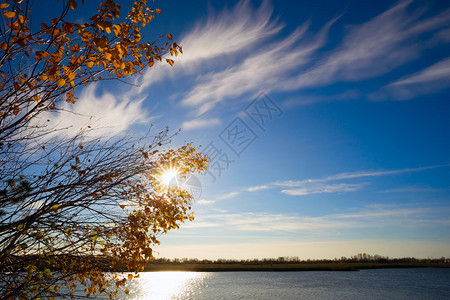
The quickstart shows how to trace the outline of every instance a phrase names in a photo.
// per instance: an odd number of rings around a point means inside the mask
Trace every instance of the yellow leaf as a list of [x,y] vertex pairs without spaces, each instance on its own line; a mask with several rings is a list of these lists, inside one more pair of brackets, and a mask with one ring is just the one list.
[[60,87],[64,86],[66,82],[65,79],[61,78],[57,80],[57,86]]
[[174,63],[174,61],[170,59],[166,59],[167,63],[168,62],[172,67]]
[[94,62],[90,61],[88,61],[87,63],[86,61],[86,65],[88,68],[92,68],[94,66]]
[[11,11],[6,11],[5,9],[4,14],[4,15],[6,19],[13,18],[15,17],[16,13]]
[[109,27],[105,27],[105,31],[109,34],[111,33],[111,28]]
[[76,74],[76,72],[70,72],[69,70],[68,77],[71,81],[72,80],[75,78]]
[[117,37],[121,32],[121,26],[117,24],[114,24],[113,27],[114,32]]

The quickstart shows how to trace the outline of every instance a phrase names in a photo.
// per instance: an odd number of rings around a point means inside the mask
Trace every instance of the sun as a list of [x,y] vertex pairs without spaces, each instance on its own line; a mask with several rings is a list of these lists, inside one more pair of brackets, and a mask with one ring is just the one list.
[[171,169],[164,170],[160,176],[160,180],[161,184],[166,186],[167,187],[175,183],[176,184],[178,184],[177,176],[179,175],[178,171],[179,170],[170,168]]

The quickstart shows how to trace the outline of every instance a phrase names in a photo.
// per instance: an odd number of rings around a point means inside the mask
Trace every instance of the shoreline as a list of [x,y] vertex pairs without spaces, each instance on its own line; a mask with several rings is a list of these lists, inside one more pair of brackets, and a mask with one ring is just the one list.
[[374,263],[331,263],[307,264],[303,263],[279,264],[213,264],[150,264],[145,267],[144,272],[184,271],[189,272],[241,272],[245,271],[252,272],[288,272],[311,271],[358,271],[367,269],[420,268],[450,268],[450,263]]

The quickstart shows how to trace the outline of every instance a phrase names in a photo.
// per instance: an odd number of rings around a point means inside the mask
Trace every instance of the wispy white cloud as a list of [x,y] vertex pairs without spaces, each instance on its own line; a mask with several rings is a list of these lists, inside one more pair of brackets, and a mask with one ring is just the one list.
[[208,205],[216,203],[218,201],[220,201],[234,198],[242,193],[241,191],[235,191],[227,193],[218,195],[211,197],[211,199],[203,199],[196,201],[196,204],[203,205]]
[[236,191],[228,193],[227,193],[219,196],[215,198],[218,200],[223,200],[233,198],[241,193],[242,192]]
[[221,225],[215,222],[188,222],[184,224],[183,223],[183,228],[190,229],[209,228],[220,227]]
[[405,217],[409,217],[415,215],[423,215],[433,210],[432,208],[426,207],[422,207],[418,208],[400,208],[392,209],[394,208],[384,209],[384,208],[373,210],[375,209],[367,210],[363,210],[358,212],[330,215],[331,218],[338,219],[362,219],[366,220],[384,218],[400,218],[404,219]]
[[[198,21],[194,27],[187,32],[181,40],[180,44],[183,48],[183,54],[172,58],[176,61],[173,69],[163,64],[159,64],[155,67],[146,70],[143,76],[136,78],[135,83],[140,86],[139,93],[143,92],[145,88],[168,77],[178,76],[195,73],[200,77],[205,65],[217,65],[217,61],[224,61],[224,56],[237,53],[243,50],[251,47],[256,43],[268,37],[278,33],[284,26],[271,18],[273,10],[268,0],[263,1],[260,7],[256,10],[252,8],[249,0],[241,0],[232,10],[224,9],[219,13],[215,13],[211,11],[207,19]],[[219,57],[221,60],[210,61]]]
[[211,118],[209,119],[196,119],[189,121],[183,122],[182,125],[182,129],[186,131],[198,129],[208,127],[215,126],[221,124],[220,119],[216,118]]
[[324,45],[329,28],[335,19],[327,24],[315,38],[311,40],[304,40],[309,26],[306,24],[296,30],[283,40],[269,43],[268,45],[256,48],[259,50],[249,52],[244,60],[224,70],[213,73],[199,81],[196,86],[191,89],[183,99],[181,103],[186,106],[197,108],[197,116],[209,111],[219,103],[229,98],[243,95],[247,93],[255,93],[263,87],[265,91],[277,90],[280,83],[287,78],[288,74],[309,63],[312,55],[319,48]]
[[[411,0],[401,1],[379,15],[364,23],[347,26],[339,44],[326,52],[320,50],[327,45],[329,28],[341,18],[334,18],[317,30],[312,30],[310,22],[306,22],[288,35],[282,31],[284,26],[278,19],[273,17],[273,9],[268,1],[264,1],[259,7],[253,8],[249,0],[242,0],[230,9],[224,9],[218,13],[211,12],[208,17],[196,23],[181,39],[180,43],[183,47],[184,53],[175,58],[175,67],[170,67],[165,64],[159,64],[147,70],[142,77],[137,77],[135,83],[141,87],[134,90],[132,95],[143,95],[152,84],[169,78],[178,80],[188,78],[189,84],[183,86],[172,95],[177,103],[191,110],[193,115],[198,116],[208,113],[226,101],[242,101],[256,96],[262,89],[266,92],[287,92],[298,91],[345,81],[360,81],[380,76],[421,57],[425,49],[433,44],[450,42],[450,10],[429,16],[426,8],[412,9]],[[420,94],[437,91],[447,87],[448,66],[447,61],[443,61],[421,72],[395,82],[369,98],[391,99],[391,93],[386,90],[395,90],[399,98],[410,98]],[[318,96],[286,101],[286,107],[315,103],[321,101],[333,101],[343,99],[353,99],[361,97],[363,93],[353,90],[333,96]],[[406,83],[413,80],[422,80],[420,91],[408,92],[406,88],[414,85]],[[188,130],[201,127],[205,122],[187,120],[183,126]],[[441,76],[440,84],[430,79],[434,76]]]
[[444,165],[440,165],[430,166],[415,168],[409,168],[392,170],[372,171],[365,171],[351,172],[341,173],[322,178],[317,178],[301,180],[296,181],[292,180],[276,182],[272,185],[288,187],[293,187],[302,186],[306,184],[311,184],[316,183],[336,181],[350,179],[385,176],[399,174],[403,173],[418,172],[426,170],[444,167],[449,167],[450,164],[446,164]]
[[[225,69],[221,68],[219,62],[216,69],[199,75],[195,84],[182,98],[181,104],[194,109],[198,115],[208,112],[221,102],[231,100],[247,94],[254,94],[263,88],[266,92],[275,91],[293,91],[345,81],[358,81],[383,75],[398,67],[418,58],[430,43],[447,41],[445,28],[450,26],[450,10],[430,17],[423,17],[427,9],[413,10],[409,7],[412,1],[402,1],[383,13],[364,23],[348,27],[340,45],[326,53],[320,53],[320,49],[326,44],[329,28],[337,19],[330,20],[314,37],[307,23],[282,40],[273,39],[263,44],[252,45],[249,51],[239,52],[242,59],[229,63]],[[189,44],[199,44],[221,45],[230,41],[217,41],[218,37],[227,37],[229,26],[234,33],[235,27],[225,22],[210,22],[208,26],[195,28],[185,41]],[[265,18],[256,18],[257,38],[250,41],[257,43],[265,30],[271,34],[278,33],[276,23],[268,21],[272,11],[264,4],[257,12]],[[244,15],[236,14],[232,19],[239,24],[249,24],[253,22]],[[233,40],[245,39],[248,32],[237,33]],[[224,52],[212,51],[214,57],[228,52],[225,45]],[[246,0],[237,5],[244,5],[249,12],[251,11]],[[250,48],[248,44],[242,43],[241,51]],[[199,55],[205,55],[198,49]],[[210,31],[215,33],[213,39]],[[229,46],[234,49],[233,43]]]
[[[215,201],[229,199],[246,192],[255,192],[263,190],[281,188],[281,193],[291,196],[304,196],[313,194],[336,193],[341,193],[357,191],[362,189],[370,183],[368,182],[359,182],[353,183],[348,181],[361,179],[366,178],[387,176],[406,173],[418,172],[440,168],[450,167],[450,164],[438,165],[414,168],[409,168],[390,170],[371,170],[352,172],[346,172],[332,175],[320,178],[312,178],[300,180],[293,180],[277,181],[270,183],[242,188],[232,192],[221,195],[215,197]],[[404,189],[388,190],[383,192],[401,192],[418,191],[425,192],[436,191],[436,189],[430,189],[409,187]],[[344,183],[338,181],[347,181]],[[337,181],[340,183],[332,183]]]
[[436,92],[450,87],[450,57],[434,64],[427,68],[398,80],[388,85],[384,89],[385,92],[397,99],[407,99],[419,96],[420,95]]
[[360,189],[367,184],[366,183],[354,184],[346,184],[343,183],[339,184],[316,184],[295,189],[287,189],[281,190],[282,193],[293,196],[303,196],[313,194],[331,193],[348,192],[355,191]]
[[271,187],[268,185],[257,185],[259,186],[255,186],[247,188],[247,191],[252,192],[268,189]]
[[199,21],[180,42],[183,47],[184,53],[181,58],[183,64],[192,61],[197,65],[199,61],[203,61],[209,59],[243,50],[261,40],[279,32],[283,26],[270,18],[273,11],[269,1],[265,0],[258,9],[254,10],[251,6],[249,0],[240,1],[232,10],[224,9],[218,14],[211,14],[206,21]]
[[443,80],[444,78],[448,82],[450,71],[450,58],[448,58],[435,64],[421,71],[394,82],[391,84],[392,86],[405,85],[422,83],[430,81]]
[[446,216],[450,211],[450,207],[432,207],[426,206],[412,207],[407,204],[403,204],[392,207],[388,207],[384,204],[376,208],[372,207],[359,208],[336,214],[326,214],[318,216],[306,216],[294,213],[277,213],[255,212],[233,213],[228,212],[211,214],[201,214],[196,216],[197,228],[204,227],[224,227],[229,234],[234,231],[247,232],[284,232],[288,233],[327,232],[345,230],[343,229],[356,230],[359,228],[412,228],[417,226],[417,228],[431,226],[438,224],[446,226],[450,226]]
[[195,202],[195,204],[200,205],[208,205],[213,204],[217,201],[211,200],[207,200],[201,199],[203,200],[199,200]]
[[61,110],[56,113],[43,114],[41,118],[38,122],[50,128],[55,128],[54,133],[47,137],[62,136],[74,136],[79,133],[81,129],[85,129],[90,125],[89,137],[106,137],[116,135],[124,132],[130,129],[133,125],[146,123],[150,123],[154,118],[150,116],[148,111],[143,108],[143,99],[132,100],[105,92],[99,96],[98,93],[98,85],[94,83],[83,89],[78,101],[74,104],[64,103]]
[[[390,170],[374,170],[351,172],[346,172],[332,175],[320,178],[312,178],[300,180],[294,180],[276,181],[271,183],[243,188],[238,192],[234,192],[236,195],[243,192],[253,192],[261,190],[280,188],[282,193],[292,196],[304,196],[313,194],[334,193],[340,193],[351,192],[360,190],[369,184],[369,182],[350,182],[353,180],[358,180],[364,178],[387,176],[406,173],[419,172],[439,168],[449,167],[450,164],[445,164],[443,165],[438,165],[415,168],[409,168]],[[406,190],[398,190],[398,192],[402,191],[407,193],[410,189]],[[422,190],[422,192],[434,190]],[[337,181],[340,182],[339,183],[332,183]],[[341,182],[338,181],[346,181],[348,182]]]
[[261,213],[252,213],[231,213],[217,214],[205,216],[197,216],[196,220],[199,224],[204,223],[210,224],[211,222],[227,228],[227,230],[247,231],[248,232],[275,232],[279,231],[288,232],[311,231],[327,229],[351,228],[357,224],[354,221],[328,220],[322,217],[309,217],[285,214]]
[[[413,11],[408,10],[411,0],[403,1],[367,22],[359,25],[353,25],[345,36],[341,45],[334,50],[309,71],[300,73],[297,77],[283,83],[285,89],[296,89],[304,87],[318,86],[343,81],[357,81],[378,76],[386,73],[401,65],[420,57],[421,52],[427,47],[428,42],[424,36],[426,34],[434,34],[434,38],[439,37],[440,29],[450,25],[450,12],[446,11],[428,18],[421,18],[425,10]],[[422,38],[421,43],[417,41]]]

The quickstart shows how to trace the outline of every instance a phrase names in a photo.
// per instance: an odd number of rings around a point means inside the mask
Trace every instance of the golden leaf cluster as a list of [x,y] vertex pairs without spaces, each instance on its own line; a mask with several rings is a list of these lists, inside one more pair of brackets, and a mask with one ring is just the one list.
[[[146,67],[152,67],[156,61],[162,61],[165,55],[177,55],[183,50],[172,38],[171,34],[162,36],[151,42],[143,42],[141,33],[142,29],[162,11],[148,7],[146,0],[133,1],[130,11],[124,14],[119,1],[107,0],[101,2],[95,14],[85,23],[78,23],[69,21],[70,10],[75,10],[79,8],[76,0],[68,1],[66,9],[62,15],[41,24],[38,30],[30,25],[31,12],[27,7],[29,1],[18,1],[5,0],[0,5],[0,13],[4,26],[0,41],[0,92],[4,98],[0,107],[0,115],[16,113],[10,99],[15,94],[29,94],[32,101],[31,93],[41,95],[36,107],[43,104],[46,109],[57,108],[54,104],[58,97],[68,96],[69,91],[74,93],[77,86],[109,78],[122,78],[139,73]],[[77,99],[73,97],[65,97],[66,101],[74,103]],[[24,105],[18,105],[19,111],[26,114]],[[170,59],[164,59],[172,66],[174,61]]]

